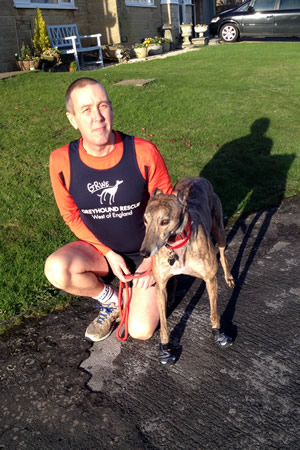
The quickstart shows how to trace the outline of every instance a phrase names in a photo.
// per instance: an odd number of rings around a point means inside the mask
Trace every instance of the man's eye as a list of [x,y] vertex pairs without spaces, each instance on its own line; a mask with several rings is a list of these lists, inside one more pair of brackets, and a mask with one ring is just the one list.
[[164,226],[168,225],[169,224],[169,220],[168,219],[164,219],[161,221],[161,225]]

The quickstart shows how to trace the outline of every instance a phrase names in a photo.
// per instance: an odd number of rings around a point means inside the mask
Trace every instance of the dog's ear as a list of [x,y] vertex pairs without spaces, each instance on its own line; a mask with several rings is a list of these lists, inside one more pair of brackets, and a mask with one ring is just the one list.
[[177,198],[179,202],[184,208],[185,209],[187,207],[188,199],[186,194],[184,190],[179,190],[181,191],[177,191],[176,194]]
[[158,188],[156,188],[152,193],[152,197],[153,197],[158,194],[163,194],[163,191]]

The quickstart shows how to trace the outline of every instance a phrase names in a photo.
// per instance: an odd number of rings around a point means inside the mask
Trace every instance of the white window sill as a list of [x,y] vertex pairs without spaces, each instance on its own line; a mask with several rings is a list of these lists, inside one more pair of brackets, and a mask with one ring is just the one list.
[[13,6],[16,8],[31,9],[37,9],[35,8],[44,9],[50,9],[69,10],[77,10],[78,8],[73,5],[67,5],[47,4],[41,4],[17,3],[19,4]]
[[154,5],[142,4],[138,4],[134,2],[126,1],[125,0],[125,5],[127,6],[134,7],[151,8],[156,8],[158,7]]

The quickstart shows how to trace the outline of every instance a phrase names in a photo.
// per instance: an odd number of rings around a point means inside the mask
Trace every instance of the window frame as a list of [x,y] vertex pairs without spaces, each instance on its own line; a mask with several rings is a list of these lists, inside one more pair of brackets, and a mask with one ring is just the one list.
[[294,8],[281,8],[281,4],[283,0],[281,0],[279,1],[278,10],[281,11],[291,11],[300,9],[299,5],[297,8],[297,6]]
[[38,8],[43,9],[78,9],[75,5],[75,0],[70,0],[69,4],[61,0],[57,0],[57,3],[43,3],[38,1],[40,0],[36,0],[33,4],[30,0],[13,0],[14,4],[14,7],[19,8],[30,9],[34,9]]
[[255,12],[268,11],[272,11],[276,10],[277,2],[277,0],[273,0],[274,2],[273,8],[270,9],[266,8],[257,9],[256,6],[256,2],[260,0],[254,0],[251,2],[251,6],[253,6],[255,10]]
[[125,5],[131,7],[141,7],[156,8],[155,1],[156,0],[125,0]]

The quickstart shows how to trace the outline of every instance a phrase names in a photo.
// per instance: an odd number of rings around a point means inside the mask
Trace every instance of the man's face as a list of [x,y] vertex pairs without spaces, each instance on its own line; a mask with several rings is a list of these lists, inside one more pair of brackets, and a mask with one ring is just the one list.
[[85,86],[76,89],[71,93],[72,107],[72,112],[68,112],[67,116],[70,122],[75,129],[79,129],[83,138],[84,145],[87,151],[99,149],[103,146],[110,145],[114,142],[112,130],[113,114],[111,103],[104,88],[100,85],[96,84],[89,84]]

